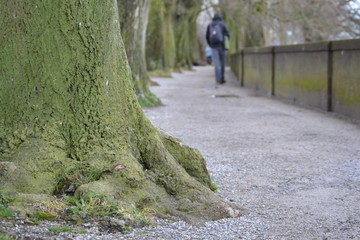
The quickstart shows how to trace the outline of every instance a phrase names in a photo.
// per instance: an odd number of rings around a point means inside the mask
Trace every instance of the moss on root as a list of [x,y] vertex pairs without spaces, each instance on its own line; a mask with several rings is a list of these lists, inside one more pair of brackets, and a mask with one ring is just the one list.
[[143,93],[145,94],[138,95],[138,99],[140,106],[145,107],[159,106],[161,103],[160,99],[154,94],[152,92],[148,91],[148,92]]
[[181,166],[185,169],[188,174],[204,185],[210,188],[211,184],[211,180],[208,171],[206,167],[205,161],[198,150],[189,147],[185,145],[178,139],[169,135],[164,132],[160,132],[161,138],[166,148],[169,152]]

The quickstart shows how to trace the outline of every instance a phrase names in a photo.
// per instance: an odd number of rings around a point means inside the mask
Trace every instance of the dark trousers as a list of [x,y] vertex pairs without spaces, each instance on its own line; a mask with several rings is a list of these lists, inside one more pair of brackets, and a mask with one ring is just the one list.
[[219,82],[225,81],[224,80],[224,76],[226,61],[226,51],[222,48],[212,48],[212,57],[214,62],[215,72],[216,81]]

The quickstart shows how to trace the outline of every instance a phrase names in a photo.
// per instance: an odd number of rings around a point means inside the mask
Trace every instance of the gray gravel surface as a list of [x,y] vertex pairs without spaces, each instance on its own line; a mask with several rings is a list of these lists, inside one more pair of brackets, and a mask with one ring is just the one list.
[[174,74],[172,79],[156,78],[161,87],[153,87],[152,91],[162,99],[164,106],[145,111],[150,120],[158,127],[179,138],[185,143],[200,150],[205,158],[212,177],[219,188],[219,194],[247,209],[249,214],[237,219],[222,220],[222,224],[215,228],[209,227],[202,239],[360,239],[360,125],[331,114],[290,105],[270,98],[257,96],[251,91],[241,88],[231,73],[227,71],[227,84],[216,86],[213,79],[213,71],[211,67],[199,67],[194,71],[181,74]]
[[223,85],[215,85],[212,67],[197,67],[194,71],[173,74],[173,78],[153,78],[160,86],[152,87],[152,91],[162,99],[163,106],[144,110],[149,119],[159,128],[180,139],[186,144],[200,150],[206,160],[211,176],[219,188],[218,193],[223,197],[247,209],[248,213],[242,217],[209,222],[201,227],[196,227],[181,221],[173,222],[158,220],[158,226],[142,228],[125,234],[118,233],[112,234],[101,232],[96,226],[89,226],[88,234],[75,234],[63,233],[56,236],[46,235],[46,226],[53,223],[44,223],[40,226],[17,225],[8,227],[13,231],[20,233],[19,239],[32,239],[40,235],[45,239],[207,239],[339,239],[360,239],[360,125],[327,113],[294,106],[269,98],[257,96],[247,89],[241,88],[231,73],[227,71],[227,83]]

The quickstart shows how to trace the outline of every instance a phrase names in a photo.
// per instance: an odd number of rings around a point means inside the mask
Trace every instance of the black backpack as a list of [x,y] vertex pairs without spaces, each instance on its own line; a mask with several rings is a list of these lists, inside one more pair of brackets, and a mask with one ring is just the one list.
[[210,36],[209,38],[211,45],[218,45],[224,42],[223,30],[221,24],[217,23],[210,25]]

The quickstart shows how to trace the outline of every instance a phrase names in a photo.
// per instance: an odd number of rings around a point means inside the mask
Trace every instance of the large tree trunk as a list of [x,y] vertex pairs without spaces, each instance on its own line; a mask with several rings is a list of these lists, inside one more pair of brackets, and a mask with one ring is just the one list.
[[179,143],[179,141],[155,129],[143,114],[135,95],[131,75],[119,29],[119,21],[116,1],[78,0],[55,1],[51,0],[37,1],[22,0],[14,1],[0,0],[0,107],[0,194],[22,193],[23,198],[26,194],[54,194],[92,191],[96,194],[105,194],[124,207],[130,207],[145,203],[160,213],[169,213],[180,216],[199,216],[204,220],[231,216],[233,212],[228,205],[209,189],[211,183],[204,160],[198,152]]

